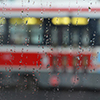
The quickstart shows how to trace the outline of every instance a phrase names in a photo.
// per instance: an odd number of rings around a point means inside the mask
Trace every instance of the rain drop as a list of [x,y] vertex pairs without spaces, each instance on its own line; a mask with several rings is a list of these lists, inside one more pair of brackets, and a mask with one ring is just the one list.
[[91,12],[91,8],[89,7],[88,6],[88,11]]

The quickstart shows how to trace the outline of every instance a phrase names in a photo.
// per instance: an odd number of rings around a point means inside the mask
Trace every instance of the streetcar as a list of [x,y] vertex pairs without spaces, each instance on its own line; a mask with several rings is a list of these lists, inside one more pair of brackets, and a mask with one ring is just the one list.
[[35,84],[43,88],[53,87],[82,88],[100,88],[100,83],[99,85],[100,77],[99,79],[100,71],[100,46],[99,48],[100,42],[100,6],[99,8],[100,1],[98,0],[91,1],[87,0],[87,1],[82,0],[78,1],[67,1],[63,0],[63,2],[59,1],[52,1],[52,0],[48,2],[44,0],[40,1],[38,0],[34,2],[30,0],[23,2],[21,1],[19,2],[15,0],[14,2],[8,1],[2,1],[0,5],[0,78],[0,84],[5,86],[14,85],[18,85],[23,83],[28,84]]

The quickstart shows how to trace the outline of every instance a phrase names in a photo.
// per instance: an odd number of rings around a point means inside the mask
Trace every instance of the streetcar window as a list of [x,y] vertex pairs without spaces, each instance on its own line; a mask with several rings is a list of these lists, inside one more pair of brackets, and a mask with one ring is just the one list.
[[5,35],[6,30],[5,32],[6,28],[6,19],[1,17],[0,18],[0,44],[4,43],[5,41],[4,36],[5,38],[6,33]]
[[12,44],[16,44],[21,45],[24,44],[22,45],[31,44],[37,45],[38,44],[42,44],[43,38],[43,30],[44,29],[40,28],[40,24],[42,24],[42,21],[38,18],[32,18],[28,17],[26,18],[21,18],[23,19],[19,18],[13,18],[9,19],[10,27],[9,25],[10,31],[9,29],[10,33],[10,43]]
[[77,28],[72,28],[72,39],[71,37],[72,41],[72,45],[75,47],[78,46],[79,40],[79,29]]
[[62,44],[65,46],[69,45],[69,31],[68,27],[63,27],[62,32]]
[[82,39],[81,37],[82,41],[82,45],[87,46],[89,45],[90,36],[89,37],[90,34],[88,33],[90,32],[85,30],[85,28],[82,32],[83,34],[82,35]]
[[98,35],[100,35],[100,18],[98,21],[97,27]]
[[57,45],[58,43],[58,31],[57,27],[53,27],[51,30],[51,40],[53,45]]
[[39,25],[35,25],[35,26],[31,28],[31,43],[34,44],[42,44],[43,40],[43,29],[40,28]]
[[27,27],[23,24],[23,20],[19,18],[13,18],[9,20],[10,26],[9,25],[10,31],[9,29],[10,33],[10,43],[13,44],[24,44],[25,43],[25,39],[29,38],[28,37],[28,36],[26,32]]
[[65,17],[54,17],[53,19],[52,17],[51,23],[52,21],[51,38],[53,43],[52,45],[56,44],[57,45],[59,46],[60,45],[66,46],[71,45],[75,47],[79,46],[77,45],[88,46],[90,43],[89,44],[90,40],[89,42],[90,37],[90,33],[86,29],[90,28],[89,23],[90,18],[89,20],[89,18],[77,17],[71,17],[73,18]]
[[17,44],[24,44],[25,43],[25,39],[28,38],[27,33],[26,35],[26,30],[25,26],[20,25],[14,26],[16,25],[10,25],[11,29],[10,27],[10,41],[12,45],[12,43]]
[[[48,18],[41,18],[28,17],[24,18],[1,18],[0,23],[0,35],[1,43],[13,44],[20,45],[27,45],[25,44],[34,45],[44,45],[61,46],[68,46],[73,45],[71,46],[77,47],[78,45],[86,47],[86,46],[95,45],[93,46],[100,45],[100,34],[99,36],[100,30],[99,28],[100,24],[100,19],[93,19],[77,17],[71,17],[73,18],[65,17],[57,17],[46,19]],[[95,40],[91,40],[94,38],[95,38]],[[10,29],[9,30],[9,31],[6,30]],[[75,24],[76,23],[78,24]],[[8,27],[10,28],[7,28]]]

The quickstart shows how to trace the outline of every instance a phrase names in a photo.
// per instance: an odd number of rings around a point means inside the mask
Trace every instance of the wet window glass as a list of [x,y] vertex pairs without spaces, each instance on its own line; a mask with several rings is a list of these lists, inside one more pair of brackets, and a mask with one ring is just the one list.
[[72,100],[100,100],[100,0],[0,0],[0,100],[42,100],[67,100],[65,99]]

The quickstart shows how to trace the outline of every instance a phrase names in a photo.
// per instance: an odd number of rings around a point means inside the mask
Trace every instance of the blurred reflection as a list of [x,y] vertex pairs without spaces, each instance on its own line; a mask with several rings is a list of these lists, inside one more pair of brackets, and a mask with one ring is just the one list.
[[51,31],[51,38],[52,44],[53,46],[57,46],[58,44],[58,30],[55,26],[55,28],[52,28]]
[[84,47],[85,45],[85,47],[89,45],[89,40],[90,40],[89,36],[89,32],[83,30],[82,33],[82,43]]
[[34,44],[42,44],[43,38],[43,29],[40,29],[38,25],[37,26],[33,26],[31,29],[31,43]]
[[78,30],[74,29],[72,31],[72,39],[73,45],[74,47],[78,46],[79,38],[79,34]]
[[29,38],[28,37],[28,35],[26,33],[26,27],[21,25],[16,25],[18,26],[13,25],[9,26],[11,27],[10,30],[10,40],[11,38],[10,42],[11,41],[15,44],[24,44],[25,43],[25,39]]
[[68,46],[69,44],[69,29],[66,27],[64,27],[62,31],[62,43],[64,46]]

